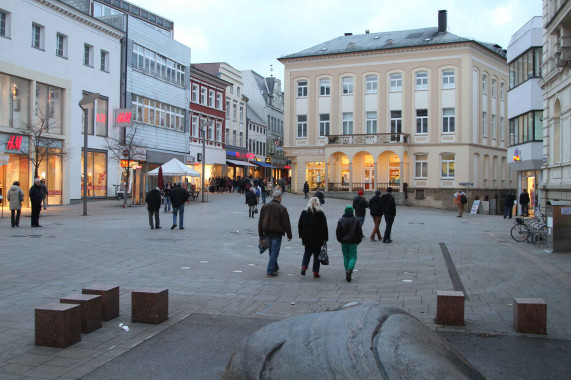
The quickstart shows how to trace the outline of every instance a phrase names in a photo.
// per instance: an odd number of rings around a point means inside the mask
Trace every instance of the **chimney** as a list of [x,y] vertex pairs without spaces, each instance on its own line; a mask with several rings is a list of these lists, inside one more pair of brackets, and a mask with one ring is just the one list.
[[365,30],[365,33],[368,34],[370,33],[370,30]]
[[352,36],[352,33],[344,33],[345,36]]
[[445,10],[439,10],[438,13],[438,33],[445,33],[447,30],[447,11]]

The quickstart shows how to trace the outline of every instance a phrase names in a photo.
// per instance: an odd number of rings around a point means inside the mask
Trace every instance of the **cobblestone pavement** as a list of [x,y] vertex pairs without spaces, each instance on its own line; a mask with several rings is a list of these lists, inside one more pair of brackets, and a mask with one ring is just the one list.
[[[30,228],[30,217],[25,213],[19,228],[10,228],[9,210],[4,209],[4,217],[0,222],[0,379],[41,378],[79,378],[194,313],[229,316],[279,319],[305,313],[332,310],[350,302],[381,302],[402,308],[436,330],[517,336],[512,327],[513,297],[541,297],[548,303],[547,338],[571,340],[571,255],[550,253],[545,248],[514,242],[508,234],[512,222],[499,216],[477,215],[458,218],[453,211],[398,206],[390,245],[365,240],[359,246],[354,282],[345,282],[341,250],[334,237],[337,219],[342,215],[346,200],[327,199],[325,206],[331,240],[329,246],[331,264],[321,269],[321,279],[299,275],[303,248],[297,234],[297,220],[307,201],[300,195],[286,194],[282,203],[288,208],[294,229],[294,240],[284,240],[279,258],[280,272],[277,278],[266,278],[267,254],[259,255],[257,248],[257,219],[248,218],[243,196],[238,194],[211,195],[208,203],[192,203],[185,209],[185,230],[170,230],[173,215],[161,212],[162,230],[149,229],[146,207],[120,208],[121,202],[110,200],[89,203],[88,216],[81,216],[82,205],[52,207],[40,219],[41,228]],[[120,316],[96,331],[82,336],[81,342],[65,349],[34,346],[34,308],[53,302],[92,283],[116,284],[121,288]],[[130,323],[130,292],[140,287],[165,287],[169,289],[169,320],[157,326]],[[454,290],[450,274],[443,255],[443,248],[447,249],[467,295],[464,327],[441,326],[434,323],[437,290]],[[372,229],[372,219],[368,215],[363,229],[368,237]],[[118,327],[119,322],[129,325],[129,333]]]

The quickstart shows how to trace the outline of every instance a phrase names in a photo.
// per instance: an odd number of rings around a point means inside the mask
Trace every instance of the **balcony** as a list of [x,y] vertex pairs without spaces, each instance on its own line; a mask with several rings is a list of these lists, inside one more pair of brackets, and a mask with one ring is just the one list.
[[410,138],[410,134],[398,133],[381,133],[377,134],[365,134],[343,135],[328,135],[328,145],[369,145],[392,144],[407,144]]
[[571,67],[571,47],[564,47],[554,54],[555,62],[556,66],[559,67]]

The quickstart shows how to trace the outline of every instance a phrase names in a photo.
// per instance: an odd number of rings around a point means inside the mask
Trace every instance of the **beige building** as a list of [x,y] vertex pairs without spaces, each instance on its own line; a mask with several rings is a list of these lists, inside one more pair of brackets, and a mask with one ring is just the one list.
[[544,28],[543,43],[543,56],[542,75],[543,79],[540,83],[543,89],[543,105],[544,109],[543,118],[544,133],[543,142],[543,179],[540,189],[542,193],[541,206],[543,210],[546,201],[561,200],[571,201],[571,100],[570,96],[571,84],[571,40],[569,36],[571,21],[571,3],[567,1],[543,0],[543,24]]
[[306,50],[279,58],[285,66],[285,123],[284,151],[291,160],[292,190],[300,192],[306,179],[312,189],[318,186],[329,192],[346,192],[384,190],[390,185],[397,193],[397,198],[408,203],[433,207],[452,208],[452,194],[464,183],[473,183],[469,192],[470,203],[473,199],[496,199],[498,211],[504,190],[513,186],[506,160],[507,134],[507,99],[508,69],[505,50],[498,46],[459,37],[446,31],[446,11],[439,11],[439,27],[389,32],[354,35],[350,33]]

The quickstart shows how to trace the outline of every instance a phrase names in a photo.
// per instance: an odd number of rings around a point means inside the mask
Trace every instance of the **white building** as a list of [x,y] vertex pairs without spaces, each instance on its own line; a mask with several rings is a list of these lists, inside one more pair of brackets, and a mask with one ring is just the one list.
[[118,134],[110,122],[114,108],[119,108],[121,47],[120,41],[124,35],[121,31],[58,1],[48,0],[0,0],[0,152],[9,155],[9,164],[0,167],[0,181],[3,193],[16,180],[20,181],[21,187],[25,190],[29,189],[34,175],[32,166],[21,152],[31,150],[30,139],[17,133],[16,128],[27,123],[37,123],[39,114],[50,115],[50,128],[46,137],[65,149],[69,148],[71,157],[61,162],[53,156],[39,166],[38,175],[46,180],[50,204],[68,204],[70,199],[81,199],[82,189],[83,112],[77,104],[85,94],[98,93],[102,96],[96,102],[95,113],[91,112],[88,127],[88,146],[89,150],[88,167],[88,196],[105,196],[114,190],[113,185],[118,175],[118,166],[110,161],[106,149],[105,137]]
[[254,178],[260,178],[269,177],[271,173],[269,169],[272,167],[271,162],[266,162],[266,152],[267,130],[265,122],[250,105],[248,102],[247,111],[247,129],[248,151],[255,156],[250,159],[250,162],[256,165],[258,167],[252,167],[249,174]]

